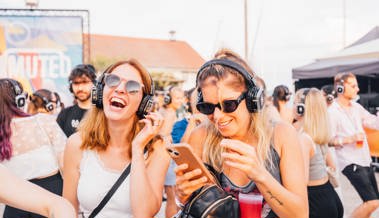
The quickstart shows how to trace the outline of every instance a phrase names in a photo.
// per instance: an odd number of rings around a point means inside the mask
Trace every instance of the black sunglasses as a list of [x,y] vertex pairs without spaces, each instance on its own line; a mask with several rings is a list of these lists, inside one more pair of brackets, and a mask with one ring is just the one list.
[[[118,76],[114,74],[107,74],[105,77],[104,84],[111,88],[117,87],[121,82],[123,80]],[[129,93],[130,94],[134,94],[139,92],[143,86],[139,82],[132,80],[130,80],[126,82],[125,87],[125,91]]]
[[197,103],[196,107],[197,109],[200,113],[208,115],[213,114],[216,107],[226,113],[231,113],[235,111],[238,107],[242,100],[245,99],[246,95],[246,92],[243,92],[238,98],[234,100],[226,100],[222,101],[221,106],[220,103],[214,104],[207,102],[201,102]]

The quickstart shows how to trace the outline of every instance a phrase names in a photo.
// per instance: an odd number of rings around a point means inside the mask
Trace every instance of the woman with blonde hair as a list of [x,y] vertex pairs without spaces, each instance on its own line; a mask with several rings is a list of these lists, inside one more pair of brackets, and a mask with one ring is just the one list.
[[294,116],[297,121],[293,124],[298,131],[302,142],[302,148],[304,155],[306,174],[308,181],[308,190],[309,212],[310,218],[320,218],[324,217],[333,218],[343,218],[343,208],[342,203],[338,195],[329,181],[326,165],[326,158],[329,152],[328,146],[331,136],[330,126],[326,103],[321,91],[315,88],[309,89],[301,89],[296,92],[294,104]]
[[92,93],[92,103],[95,104],[85,116],[81,123],[78,132],[69,137],[65,153],[65,168],[63,194],[84,217],[88,217],[99,204],[123,171],[130,164],[130,175],[125,178],[114,194],[101,210],[96,217],[153,217],[159,210],[161,205],[164,176],[167,170],[169,162],[169,157],[162,139],[157,136],[163,121],[162,117],[157,113],[149,112],[153,103],[154,89],[153,82],[147,70],[136,59],[123,60],[110,66],[100,77]]
[[[291,125],[281,122],[271,125],[267,123],[262,110],[264,106],[264,91],[255,80],[256,75],[247,64],[237,55],[229,50],[221,50],[216,54],[214,59],[204,64],[200,69],[197,76],[198,97],[197,108],[199,112],[208,115],[209,125],[201,125],[192,132],[189,142],[201,156],[204,162],[213,167],[220,175],[218,179],[223,189],[238,198],[240,203],[252,202],[250,198],[255,194],[263,196],[263,206],[260,217],[308,217],[306,186],[302,156],[295,129]],[[177,194],[181,203],[186,203],[193,192],[208,183],[205,177],[193,179],[202,172],[198,169],[191,171],[187,171],[188,164],[183,164],[176,167],[177,181]],[[241,207],[241,218],[245,214],[252,214],[245,207]]]

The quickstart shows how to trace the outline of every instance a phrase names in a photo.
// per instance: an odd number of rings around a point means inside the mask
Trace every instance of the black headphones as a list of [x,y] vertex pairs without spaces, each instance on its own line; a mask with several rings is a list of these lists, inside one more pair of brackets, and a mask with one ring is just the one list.
[[171,91],[172,90],[174,86],[170,86],[168,90],[166,91],[168,92],[165,92],[163,99],[165,105],[168,105],[172,102]]
[[[77,70],[83,71],[87,71],[90,75],[91,77],[96,78],[95,68],[92,65],[88,64],[80,64],[76,66],[72,71]],[[72,94],[73,93],[72,80],[69,80],[69,90]],[[95,80],[92,80],[92,78],[90,78],[93,83],[95,84]]]
[[284,86],[285,91],[284,96],[283,98],[285,98],[282,100],[289,101],[291,97],[291,94],[288,88],[289,87]]
[[26,93],[23,93],[22,89],[19,85],[18,82],[12,79],[8,79],[9,83],[11,84],[14,91],[15,97],[15,101],[17,108],[21,108],[25,106],[26,102]]
[[34,93],[33,94],[33,95],[42,99],[44,107],[47,112],[50,112],[54,110],[54,106],[52,102],[48,100],[49,99],[36,92]]
[[[212,65],[220,65],[231,68],[235,70],[244,77],[247,86],[246,99],[246,104],[247,108],[250,113],[256,113],[260,111],[264,105],[264,89],[258,87],[256,82],[253,76],[246,71],[242,66],[237,63],[227,59],[215,59],[205,63],[200,69],[197,74],[196,83],[198,83],[198,80],[204,69]],[[198,90],[198,103],[203,102],[203,98],[202,93],[200,87]],[[195,85],[198,87],[198,84]]]
[[[104,80],[106,75],[109,74],[110,69],[114,68],[114,65],[111,65],[105,70],[96,82],[91,91],[91,98],[92,104],[96,106],[97,108],[102,109],[103,107],[103,90],[105,85]],[[143,119],[145,115],[149,112],[150,112],[153,107],[154,103],[154,94],[155,90],[154,86],[154,82],[151,77],[148,73],[150,79],[151,85],[151,89],[149,93],[148,94],[144,93],[143,92],[143,97],[137,111],[137,116],[141,119]]]
[[343,83],[344,85],[344,80],[341,79],[336,86],[336,92],[339,94],[343,94],[344,92],[344,87]]
[[327,94],[326,98],[327,102],[332,102],[333,101],[335,97],[334,98],[335,94],[335,90],[331,90],[333,91],[329,94]]
[[296,104],[296,111],[299,116],[303,116],[305,112],[305,99],[310,90],[309,88],[306,88],[303,92],[300,98],[300,102]]
[[[275,99],[275,96],[278,100],[285,101],[289,101],[291,97],[291,92],[290,92],[288,87],[284,85],[280,85],[276,87],[275,87],[274,91],[272,95]],[[283,91],[284,93],[281,92]],[[283,95],[280,95],[281,94]]]

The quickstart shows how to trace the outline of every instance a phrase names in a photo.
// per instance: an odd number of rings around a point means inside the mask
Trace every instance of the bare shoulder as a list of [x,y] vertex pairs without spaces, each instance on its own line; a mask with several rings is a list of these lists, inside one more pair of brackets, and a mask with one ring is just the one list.
[[70,158],[71,159],[75,159],[79,158],[80,160],[82,153],[82,149],[80,148],[82,143],[82,139],[80,133],[78,132],[76,132],[68,138],[67,143],[65,149],[65,157],[67,154]]
[[203,147],[207,134],[207,123],[203,123],[193,129],[190,135],[188,142],[194,150],[196,154],[200,157],[202,156]]
[[283,150],[294,149],[298,149],[300,145],[299,146],[299,141],[297,132],[295,128],[291,125],[288,123],[281,121],[276,124],[274,128],[274,137],[275,147],[281,154]]

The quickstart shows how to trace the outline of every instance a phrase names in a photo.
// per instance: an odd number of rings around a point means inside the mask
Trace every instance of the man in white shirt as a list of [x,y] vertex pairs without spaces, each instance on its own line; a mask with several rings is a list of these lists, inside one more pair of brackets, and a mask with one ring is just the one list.
[[379,206],[379,194],[377,184],[374,173],[374,170],[370,167],[371,159],[366,136],[363,127],[367,127],[373,129],[379,129],[379,117],[371,114],[359,104],[353,101],[357,96],[359,89],[356,77],[351,73],[340,73],[335,76],[334,81],[334,85],[338,96],[335,102],[334,101],[328,110],[330,116],[332,133],[332,138],[330,144],[335,147],[338,165],[342,172],[349,180],[356,190],[363,201],[353,212],[352,217],[369,217]]

